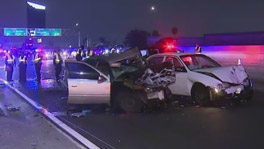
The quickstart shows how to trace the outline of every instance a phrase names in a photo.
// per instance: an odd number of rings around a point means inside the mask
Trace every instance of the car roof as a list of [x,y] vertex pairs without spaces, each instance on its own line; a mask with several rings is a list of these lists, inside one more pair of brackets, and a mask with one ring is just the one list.
[[204,54],[194,53],[158,53],[160,54],[155,54],[149,57],[163,56],[177,56],[180,57],[178,56],[192,55],[202,55]]

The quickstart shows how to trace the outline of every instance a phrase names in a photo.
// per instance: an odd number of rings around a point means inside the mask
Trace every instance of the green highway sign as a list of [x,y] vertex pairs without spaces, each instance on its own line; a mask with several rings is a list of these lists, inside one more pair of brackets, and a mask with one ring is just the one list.
[[54,37],[61,36],[62,32],[61,29],[44,28],[4,28],[4,35],[7,36],[28,36],[35,37],[33,36],[43,37],[47,37],[51,36]]

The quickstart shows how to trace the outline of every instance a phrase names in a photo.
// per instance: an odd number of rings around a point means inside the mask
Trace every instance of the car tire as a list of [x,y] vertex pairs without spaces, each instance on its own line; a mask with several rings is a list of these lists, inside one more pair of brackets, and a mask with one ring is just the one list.
[[242,99],[247,100],[249,101],[252,100],[254,94],[253,89],[246,89],[244,95],[245,93],[245,97]]
[[210,102],[210,94],[209,89],[204,86],[205,85],[199,84],[195,84],[192,89],[192,94],[191,92],[192,98],[197,104],[198,104],[202,106],[208,106]]
[[140,98],[136,96],[137,95],[132,92],[122,92],[117,94],[116,99],[119,109],[123,110],[123,111],[127,112],[131,113],[129,112],[136,113],[141,112],[144,106],[144,104],[140,99]]

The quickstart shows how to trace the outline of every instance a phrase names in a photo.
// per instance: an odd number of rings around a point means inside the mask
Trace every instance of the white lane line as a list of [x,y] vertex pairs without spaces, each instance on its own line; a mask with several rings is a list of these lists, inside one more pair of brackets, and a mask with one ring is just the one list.
[[62,119],[73,126],[85,133],[89,135],[103,143],[109,147],[110,148],[115,149],[117,149],[106,142],[102,140],[90,133],[78,126],[77,126],[69,121],[63,118],[60,119]]
[[62,129],[68,133],[77,140],[82,143],[82,144],[90,149],[99,149],[99,147],[94,144],[90,141],[74,130],[61,121],[52,114],[45,108],[42,106],[38,104],[21,92],[20,91],[9,84],[8,83],[8,82],[1,78],[0,81],[4,82],[7,86],[13,90],[22,97],[29,103],[34,107],[37,109],[45,115],[58,126]]

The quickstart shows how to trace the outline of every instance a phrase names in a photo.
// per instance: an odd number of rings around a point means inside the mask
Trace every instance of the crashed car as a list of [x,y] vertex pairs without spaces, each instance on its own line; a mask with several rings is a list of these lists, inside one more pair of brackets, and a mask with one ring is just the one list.
[[173,68],[170,68],[176,71],[175,72],[176,81],[168,86],[172,94],[175,95],[191,96],[198,104],[202,105],[206,105],[212,101],[223,98],[228,97],[238,100],[242,99],[251,100],[253,93],[253,86],[251,81],[243,66],[227,66],[223,67],[215,61],[209,57],[205,55],[201,54],[173,53],[157,54],[152,56],[147,59],[147,66],[155,72],[159,72],[166,67],[165,63],[169,63],[173,64]]
[[[139,51],[137,48],[131,49],[119,54],[113,54],[105,56],[95,56],[82,61],[68,60],[65,61],[65,66],[66,70],[64,76],[64,81],[68,90],[68,104],[106,104],[110,105],[115,109],[120,109],[129,112],[140,112],[145,105],[151,105],[152,103],[165,102],[170,93],[168,87],[171,84],[175,82],[175,74],[171,70],[165,69],[159,73],[155,73],[145,67],[144,61],[143,61]],[[165,77],[170,74],[171,78]]]

